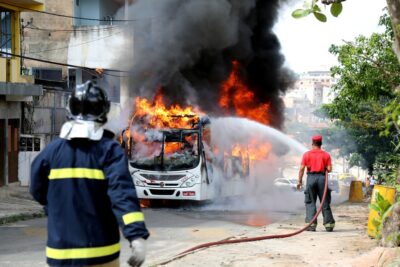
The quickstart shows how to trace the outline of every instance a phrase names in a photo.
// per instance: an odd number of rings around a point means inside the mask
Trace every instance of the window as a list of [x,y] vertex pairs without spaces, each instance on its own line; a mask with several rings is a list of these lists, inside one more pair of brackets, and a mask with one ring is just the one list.
[[114,16],[120,8],[124,5],[124,1],[97,0],[75,0],[74,15],[77,17],[83,17],[97,19],[100,21],[93,20],[75,19],[74,26],[89,26],[108,25],[112,25],[112,21],[114,20]]
[[60,68],[34,68],[36,67],[32,68],[32,72],[33,76],[37,79],[45,80],[60,81],[62,80],[62,69]]
[[3,52],[10,53],[12,53],[12,16],[11,12],[3,9],[0,9],[0,56],[3,57],[10,57],[12,56],[3,54]]

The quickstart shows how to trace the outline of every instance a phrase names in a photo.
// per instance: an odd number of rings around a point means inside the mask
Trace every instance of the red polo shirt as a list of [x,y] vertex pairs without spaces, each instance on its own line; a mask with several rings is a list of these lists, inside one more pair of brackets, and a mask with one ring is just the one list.
[[330,154],[320,149],[316,148],[304,153],[301,164],[307,167],[307,172],[325,172],[326,168],[331,165],[331,159]]

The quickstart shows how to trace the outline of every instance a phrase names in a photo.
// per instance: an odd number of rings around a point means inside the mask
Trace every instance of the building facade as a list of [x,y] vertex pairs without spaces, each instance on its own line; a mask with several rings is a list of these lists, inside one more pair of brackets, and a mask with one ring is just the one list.
[[135,23],[127,24],[127,7],[135,2],[135,0],[54,0],[50,1],[38,0],[5,0],[0,2],[0,163],[0,186],[19,181],[24,185],[29,185],[29,167],[33,159],[45,145],[58,136],[62,124],[66,119],[66,106],[72,88],[88,80],[93,80],[107,91],[111,102],[108,127],[117,133],[126,127],[132,103],[132,97],[129,93],[131,84],[129,74],[114,70],[122,67],[115,63],[115,55],[126,49],[127,58],[133,59],[133,30],[124,31],[124,27],[135,27]]
[[303,91],[307,94],[307,98],[310,100],[313,105],[318,107],[322,104],[326,104],[331,102],[334,97],[334,93],[332,88],[336,83],[336,79],[332,77],[330,71],[310,71],[301,74],[298,79],[294,86],[293,90],[299,90]]
[[335,92],[333,91],[333,87],[336,83],[336,79],[334,79],[329,71],[309,71],[311,72],[301,73],[293,87],[288,91],[284,97],[284,100],[286,108],[286,116],[288,121],[298,123],[306,123],[314,128],[322,128],[327,126],[327,121],[315,115],[314,113],[321,105],[331,103],[335,97]]
[[[77,84],[81,84],[88,80],[94,80],[107,91],[111,104],[110,117],[120,118],[121,110],[125,109],[125,106],[130,105],[128,92],[130,83],[128,75],[109,70],[115,68],[114,58],[116,53],[121,51],[121,46],[126,45],[127,41],[132,39],[126,37],[123,28],[124,22],[115,23],[116,13],[133,2],[132,0],[51,0],[46,6],[46,11],[51,13],[67,15],[67,17],[61,17],[50,14],[27,12],[23,14],[24,28],[24,39],[23,44],[25,56],[68,64],[70,66],[62,66],[30,60],[24,60],[24,68],[38,79],[49,81],[62,81],[67,83],[67,87],[70,91]],[[112,130],[117,130],[117,125],[112,125]],[[110,119],[110,123],[116,120]]]
[[41,85],[35,85],[33,77],[23,72],[20,58],[21,52],[21,12],[27,9],[44,10],[44,0],[31,0],[17,1],[5,0],[0,2],[0,186],[6,185],[10,183],[18,181],[18,159],[20,130],[22,126],[22,119],[21,121],[22,110],[21,105],[26,101],[32,101],[34,96],[39,96],[43,94],[43,89]]

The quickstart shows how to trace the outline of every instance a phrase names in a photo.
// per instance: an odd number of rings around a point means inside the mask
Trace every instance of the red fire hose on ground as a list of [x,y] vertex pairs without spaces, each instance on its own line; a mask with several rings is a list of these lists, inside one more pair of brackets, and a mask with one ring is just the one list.
[[309,223],[302,228],[294,232],[285,234],[281,234],[261,236],[256,237],[239,239],[231,240],[225,240],[213,242],[206,243],[193,247],[178,254],[175,258],[161,264],[168,263],[176,259],[181,258],[187,255],[192,252],[214,246],[217,246],[229,244],[249,242],[271,239],[285,238],[289,237],[294,236],[303,232],[314,223],[317,219],[323,207],[328,189],[328,171],[325,174],[325,184],[323,196],[316,214]]

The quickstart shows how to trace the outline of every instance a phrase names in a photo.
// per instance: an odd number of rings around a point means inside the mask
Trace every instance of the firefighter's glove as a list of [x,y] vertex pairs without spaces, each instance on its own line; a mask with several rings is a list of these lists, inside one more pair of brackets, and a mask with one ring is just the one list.
[[142,265],[145,259],[146,251],[146,242],[143,238],[139,238],[132,241],[131,240],[130,246],[132,250],[132,254],[128,260],[128,264],[133,267],[138,267]]

